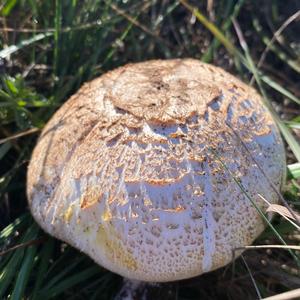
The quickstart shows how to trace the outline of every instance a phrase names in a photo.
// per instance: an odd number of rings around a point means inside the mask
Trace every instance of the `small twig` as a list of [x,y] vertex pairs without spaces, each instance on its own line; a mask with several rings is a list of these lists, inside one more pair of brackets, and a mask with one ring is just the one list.
[[27,247],[34,245],[41,244],[39,243],[43,243],[49,238],[45,236],[38,239],[33,240],[16,245],[8,249],[1,252],[0,251],[0,256],[6,255],[6,254],[11,252],[15,250],[20,248]]
[[0,145],[7,142],[18,138],[21,137],[31,134],[35,133],[41,130],[38,128],[32,128],[26,131],[21,132],[6,138],[2,139],[0,139]]

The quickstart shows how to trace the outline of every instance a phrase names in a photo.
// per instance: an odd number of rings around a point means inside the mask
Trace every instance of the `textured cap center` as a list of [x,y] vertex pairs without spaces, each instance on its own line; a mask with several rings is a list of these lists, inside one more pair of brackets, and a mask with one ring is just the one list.
[[108,95],[115,106],[130,113],[139,118],[143,118],[150,121],[173,123],[183,122],[189,117],[196,112],[200,113],[205,111],[207,102],[221,94],[221,92],[213,82],[209,83],[204,75],[195,77],[189,71],[190,67],[181,62],[175,61],[167,65],[161,64],[155,67],[137,68],[137,65],[130,66],[121,73],[111,87],[111,91]]

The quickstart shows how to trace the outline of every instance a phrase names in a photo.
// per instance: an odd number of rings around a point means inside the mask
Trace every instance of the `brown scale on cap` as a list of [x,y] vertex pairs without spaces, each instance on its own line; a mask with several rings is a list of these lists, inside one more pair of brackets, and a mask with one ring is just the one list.
[[28,172],[28,197],[31,210],[38,223],[49,233],[71,244],[87,254],[101,265],[126,277],[149,281],[170,281],[191,277],[224,266],[232,260],[232,249],[250,244],[262,231],[265,225],[256,209],[239,187],[234,179],[238,180],[259,208],[265,211],[265,205],[257,194],[262,195],[272,203],[278,202],[278,192],[285,175],[285,159],[283,143],[273,120],[262,104],[260,97],[253,89],[219,68],[192,59],[159,60],[127,65],[112,71],[86,84],[60,108],[46,126],[33,153]]

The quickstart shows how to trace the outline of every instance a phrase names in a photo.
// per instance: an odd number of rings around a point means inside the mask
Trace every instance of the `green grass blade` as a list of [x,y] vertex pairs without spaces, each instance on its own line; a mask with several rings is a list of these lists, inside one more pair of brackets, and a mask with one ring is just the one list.
[[295,138],[292,134],[289,128],[281,121],[277,115],[275,119],[280,130],[286,141],[290,147],[298,162],[300,162],[300,148],[299,144]]
[[2,230],[0,233],[0,243],[5,242],[11,235],[22,227],[27,225],[28,221],[30,218],[29,214],[25,214],[20,217],[15,219],[14,222],[13,222],[3,229]]
[[[73,270],[84,260],[84,256],[80,256],[82,257],[77,257],[75,261],[64,268],[57,274],[55,276],[51,276],[52,279],[48,282],[46,287],[45,288],[46,290],[50,289],[58,284],[62,279],[66,275]],[[63,255],[62,258],[61,262],[63,262],[63,264],[65,260]]]
[[[23,299],[25,295],[24,294],[25,289],[30,276],[30,274],[34,265],[34,261],[37,248],[36,246],[30,246],[26,251],[26,252],[23,259],[21,267],[18,273],[17,279],[10,299],[12,300],[16,300]],[[35,232],[37,235],[37,230]],[[34,239],[37,236],[35,235]]]
[[7,142],[0,146],[0,160],[6,155],[11,148],[12,146],[10,142]]
[[0,298],[1,300],[4,296],[6,291],[9,285],[12,284],[12,281],[18,270],[24,255],[24,249],[21,249],[17,250],[9,261],[7,265],[1,270],[0,275],[0,283],[1,281],[0,290]]
[[298,129],[299,131],[300,127],[300,123],[298,122],[290,121],[286,121],[285,123],[288,127],[294,129]]
[[49,264],[49,261],[51,257],[51,255],[53,255],[54,244],[54,240],[53,239],[49,239],[43,246],[42,250],[39,255],[40,259],[40,262],[33,291],[33,292],[30,298],[32,300],[38,300],[38,292],[39,292],[44,279],[45,279],[45,275]]
[[54,34],[50,32],[46,32],[48,33],[42,33],[38,34],[31,38],[26,40],[22,40],[19,44],[15,45],[12,45],[0,51],[0,58],[6,58],[12,54],[23,48],[41,40],[51,36]]
[[55,3],[55,17],[54,21],[55,23],[54,42],[54,60],[53,58],[54,64],[54,75],[58,76],[58,71],[59,57],[60,51],[59,53],[60,45],[60,36],[62,17],[62,1],[58,0],[56,0]]
[[289,175],[293,178],[296,179],[300,178],[300,163],[294,163],[296,164],[292,164],[287,166],[288,168]]
[[53,287],[41,291],[39,295],[39,299],[41,299],[46,300],[51,298],[57,296],[66,290],[74,286],[79,283],[89,279],[91,277],[100,272],[99,266],[98,268],[96,265],[85,270],[80,272],[76,272],[75,275],[71,276],[64,280],[62,280]]
[[[9,285],[11,285],[13,280],[18,273],[20,269],[22,270],[25,249],[23,247],[16,250],[7,264],[0,272],[0,283],[1,281],[0,290],[0,299],[4,296],[7,289]],[[21,240],[21,243],[23,243],[31,240],[35,238],[36,234],[36,225],[34,224],[30,226],[26,232]],[[27,272],[25,271],[29,269],[24,269],[20,279],[16,280],[21,284],[25,283],[27,276],[26,276]],[[31,261],[30,260],[31,256],[29,256],[29,257],[25,262]],[[22,292],[22,286],[20,291]]]
[[14,8],[17,3],[17,0],[10,0],[6,2],[4,6],[1,10],[1,14],[4,16],[8,16],[13,8]]
[[275,90],[277,91],[291,100],[300,105],[300,99],[295,96],[289,91],[279,84],[277,83],[269,77],[265,75],[260,75],[261,80],[265,83],[271,87]]

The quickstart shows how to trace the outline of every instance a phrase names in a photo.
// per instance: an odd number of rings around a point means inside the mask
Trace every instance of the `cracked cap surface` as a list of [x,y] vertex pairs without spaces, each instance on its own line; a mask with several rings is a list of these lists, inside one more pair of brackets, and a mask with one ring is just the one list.
[[[232,249],[251,244],[265,226],[257,210],[247,197],[245,191],[264,213],[267,206],[258,195],[262,195],[271,203],[278,202],[278,193],[285,176],[285,157],[283,143],[274,122],[255,90],[221,69],[192,59],[176,59],[172,60],[157,60],[127,65],[114,70],[86,84],[59,109],[45,127],[34,150],[28,170],[27,191],[30,208],[35,219],[45,231],[81,250],[101,265],[112,271],[129,278],[148,281],[169,281],[187,278],[222,267],[232,261]],[[243,192],[237,181],[244,187]]]

